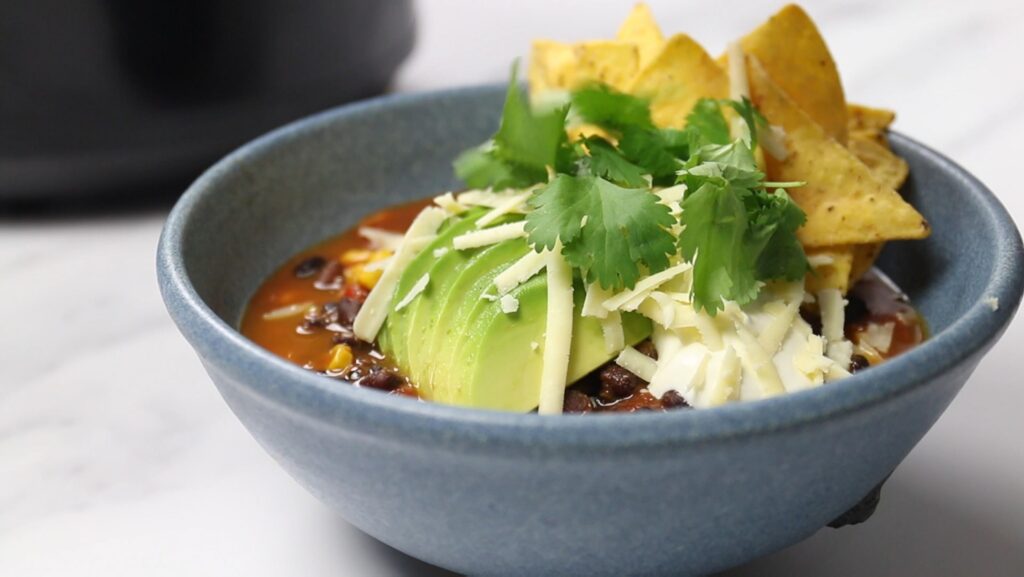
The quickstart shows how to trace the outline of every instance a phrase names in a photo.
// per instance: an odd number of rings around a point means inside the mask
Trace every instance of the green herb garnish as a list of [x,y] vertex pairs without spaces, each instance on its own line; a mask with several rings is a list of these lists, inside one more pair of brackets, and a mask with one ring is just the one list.
[[[795,233],[807,217],[781,188],[801,183],[769,183],[776,191],[770,193],[754,158],[759,134],[768,124],[750,101],[701,99],[688,116],[686,130],[658,129],[652,122],[647,101],[597,84],[572,92],[568,105],[541,112],[531,108],[516,84],[514,69],[499,130],[492,140],[462,154],[455,162],[456,172],[470,187],[519,188],[540,184],[530,200],[526,223],[529,241],[538,251],[561,243],[564,257],[588,281],[614,291],[633,287],[642,276],[666,270],[674,253],[694,263],[692,298],[696,307],[714,315],[728,299],[743,305],[755,299],[763,282],[774,280],[798,280],[811,269]],[[565,131],[567,117],[601,127],[610,138],[591,136],[569,144]],[[676,215],[652,193],[652,187],[685,184],[681,214]],[[738,135],[733,135],[724,108],[734,110]]]

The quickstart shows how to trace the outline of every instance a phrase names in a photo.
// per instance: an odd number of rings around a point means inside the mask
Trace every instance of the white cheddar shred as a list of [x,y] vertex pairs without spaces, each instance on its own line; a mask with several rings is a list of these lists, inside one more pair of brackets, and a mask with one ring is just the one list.
[[649,293],[664,283],[692,268],[691,263],[682,263],[640,280],[633,289],[623,291],[606,300],[602,306],[607,310],[635,310]]
[[524,237],[526,236],[525,225],[525,221],[518,221],[462,234],[453,239],[453,247],[458,250],[463,250],[481,247],[499,243],[507,240]]
[[649,382],[653,379],[658,367],[657,361],[630,346],[624,348],[615,360],[616,364],[629,371],[644,380]]
[[503,313],[510,314],[517,312],[519,308],[519,300],[510,294],[506,294],[499,298],[499,305]]
[[528,253],[499,274],[494,279],[494,284],[497,289],[499,294],[504,294],[509,292],[539,273],[545,267],[547,256],[547,251],[537,252],[531,249]]
[[394,251],[399,247],[402,242],[405,235],[391,231],[373,227],[359,227],[359,235],[365,238],[369,241],[369,248],[376,250],[379,249]]
[[532,195],[532,191],[527,191],[520,194],[509,195],[506,199],[491,210],[482,216],[476,221],[476,225],[480,228],[485,227],[507,214],[514,213],[522,213],[525,207],[524,204],[528,198]]
[[408,293],[397,304],[394,309],[395,311],[399,311],[405,308],[418,296],[427,288],[430,279],[428,274],[423,274],[410,289]]
[[617,311],[612,311],[603,319],[601,319],[601,326],[606,348],[606,352],[610,354],[623,350],[625,346],[625,336],[620,313]]
[[392,300],[401,274],[421,249],[416,249],[409,240],[436,234],[438,229],[447,217],[447,213],[442,208],[428,207],[419,213],[410,226],[404,238],[396,249],[395,253],[357,315],[353,325],[353,333],[360,339],[367,342],[374,342],[389,313],[389,305]]
[[547,257],[547,271],[548,275],[546,328],[538,410],[540,414],[562,414],[572,337],[574,308],[573,297],[572,270],[561,254],[561,244],[557,243],[554,250]]

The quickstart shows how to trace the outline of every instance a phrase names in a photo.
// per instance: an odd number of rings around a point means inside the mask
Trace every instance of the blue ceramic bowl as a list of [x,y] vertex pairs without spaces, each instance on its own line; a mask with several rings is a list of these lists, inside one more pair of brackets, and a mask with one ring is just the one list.
[[412,556],[455,571],[485,575],[541,575],[702,574],[736,565],[802,540],[848,509],[893,471],[937,419],[1014,316],[1024,284],[1021,237],[1004,209],[981,183],[946,158],[904,136],[892,135],[893,147],[910,163],[912,176],[904,192],[931,222],[935,233],[925,242],[889,243],[879,265],[907,291],[930,323],[935,335],[923,345],[886,364],[837,383],[779,398],[700,411],[594,416],[510,414],[437,405],[346,386],[280,360],[240,335],[236,328],[248,298],[263,279],[293,253],[353,225],[361,216],[388,205],[457,188],[449,163],[458,151],[485,139],[495,129],[504,93],[499,86],[379,98],[336,109],[288,126],[247,145],[213,167],[190,188],[169,217],[157,254],[160,285],[170,314],[198,354],[228,404],[260,444],[307,489],[368,534]]

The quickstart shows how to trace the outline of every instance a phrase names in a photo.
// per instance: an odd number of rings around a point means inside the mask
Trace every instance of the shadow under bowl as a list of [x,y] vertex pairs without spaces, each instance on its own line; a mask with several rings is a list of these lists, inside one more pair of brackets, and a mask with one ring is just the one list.
[[598,416],[545,416],[463,409],[384,395],[323,378],[273,356],[239,334],[235,329],[249,297],[268,274],[297,251],[354,225],[364,215],[386,206],[457,188],[449,162],[460,151],[487,138],[496,127],[505,88],[481,87],[383,98],[331,110],[273,132],[229,155],[195,182],[168,218],[157,255],[160,285],[169,312],[199,356],[228,404],[256,439],[299,483],[366,533],[410,555],[458,572],[486,575],[563,574],[702,574],[737,565],[802,540],[845,511],[893,471],[942,413],[1015,314],[1024,284],[1024,254],[1019,233],[1003,207],[981,183],[943,156],[904,136],[891,134],[892,147],[909,162],[912,176],[903,193],[929,220],[935,232],[927,241],[888,244],[879,266],[906,290],[930,323],[935,335],[921,346],[881,366],[827,386],[782,397],[707,410]]

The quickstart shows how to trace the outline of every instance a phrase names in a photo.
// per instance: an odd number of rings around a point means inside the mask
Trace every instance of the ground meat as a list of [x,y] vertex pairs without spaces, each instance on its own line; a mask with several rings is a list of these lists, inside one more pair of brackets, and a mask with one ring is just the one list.
[[[654,397],[646,388],[648,383],[636,375],[620,366],[612,360],[603,365],[567,389],[564,402],[564,412],[584,412],[589,413],[616,412],[659,411],[689,407],[682,396],[672,390],[660,399]],[[653,358],[657,358],[657,352],[651,341],[646,340],[634,346],[637,350]]]

